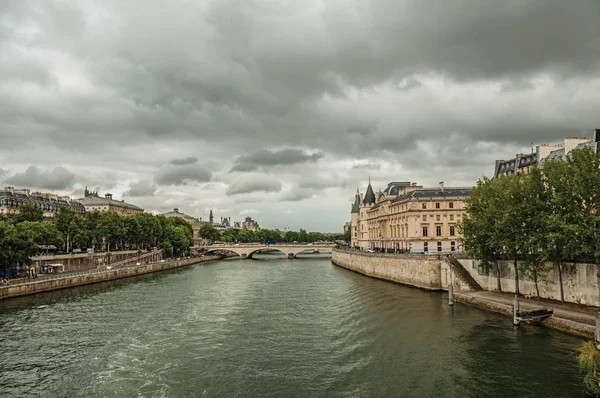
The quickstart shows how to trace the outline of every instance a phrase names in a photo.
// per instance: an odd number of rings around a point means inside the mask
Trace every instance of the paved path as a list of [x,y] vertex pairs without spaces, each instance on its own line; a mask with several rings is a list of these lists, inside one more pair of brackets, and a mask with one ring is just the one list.
[[[596,315],[600,312],[600,308],[569,303],[562,303],[554,300],[542,299],[527,299],[521,296],[519,299],[521,309],[527,311],[537,309],[544,309],[546,308],[554,310],[554,317],[563,319],[588,325],[595,325],[595,321]],[[484,291],[476,292],[460,292],[460,295],[477,298],[488,302],[505,305],[512,306],[514,294],[506,293],[499,293]]]

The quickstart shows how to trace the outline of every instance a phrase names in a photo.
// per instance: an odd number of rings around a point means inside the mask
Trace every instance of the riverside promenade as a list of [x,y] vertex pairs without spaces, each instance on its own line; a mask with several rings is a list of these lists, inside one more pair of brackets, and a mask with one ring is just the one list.
[[[559,330],[582,337],[593,338],[596,332],[595,325],[596,314],[600,313],[600,308],[570,303],[564,303],[554,300],[534,298],[526,298],[519,295],[519,305],[521,310],[529,311],[548,308],[554,311],[553,316],[544,321],[540,325],[554,329]],[[470,305],[489,310],[512,317],[513,315],[513,293],[501,293],[485,291],[477,291],[473,292],[454,292],[454,300]]]
[[66,274],[58,274],[38,279],[28,280],[24,280],[19,283],[12,282],[7,286],[0,287],[0,300],[67,288],[84,285],[103,282],[137,276],[180,268],[204,262],[219,260],[223,256],[212,256],[208,257],[201,257],[158,262],[138,265],[123,266],[116,268],[99,270],[95,269],[77,272],[70,272]]

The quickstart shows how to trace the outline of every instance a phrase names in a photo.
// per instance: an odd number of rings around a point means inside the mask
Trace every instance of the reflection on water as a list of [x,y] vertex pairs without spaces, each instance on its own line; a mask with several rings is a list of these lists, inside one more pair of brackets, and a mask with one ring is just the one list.
[[575,355],[578,339],[530,325],[514,330],[508,318],[458,304],[450,309],[442,295],[375,280],[332,266],[327,255],[301,255],[301,259],[289,260],[275,253],[247,260],[234,259],[176,271],[0,302],[0,341],[3,353],[0,357],[0,396],[97,397],[149,396],[270,397],[404,397],[504,397],[564,397],[583,396]]

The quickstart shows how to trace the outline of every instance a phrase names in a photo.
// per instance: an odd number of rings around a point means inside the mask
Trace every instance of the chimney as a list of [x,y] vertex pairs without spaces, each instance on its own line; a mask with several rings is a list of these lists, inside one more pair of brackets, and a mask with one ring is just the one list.
[[439,184],[440,185],[440,189],[443,193],[444,189],[444,182],[442,181],[441,180]]

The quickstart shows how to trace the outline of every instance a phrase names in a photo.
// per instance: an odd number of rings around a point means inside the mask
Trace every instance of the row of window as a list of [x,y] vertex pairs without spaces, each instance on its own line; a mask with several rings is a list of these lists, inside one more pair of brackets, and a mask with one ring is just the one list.
[[[453,214],[449,215],[449,221],[454,221],[454,215]],[[427,215],[423,215],[422,217],[422,221],[426,222],[427,220]],[[436,215],[436,221],[441,221],[441,215]],[[457,217],[460,217],[460,215],[457,215]],[[433,217],[432,214],[431,217]]]
[[[423,226],[422,231],[422,235],[423,237],[427,237],[428,235],[428,228],[427,226]],[[436,236],[442,236],[442,227],[440,226],[436,226]],[[449,229],[449,235],[451,236],[455,236],[455,228],[454,226],[450,226]]]
[[54,212],[58,211],[61,206],[69,207],[83,214],[85,211],[82,205],[80,206],[76,204],[64,202],[65,203],[49,202],[41,202],[33,201],[29,202],[18,200],[5,198],[5,199],[0,200],[0,206],[9,207],[17,207],[21,206],[26,203],[33,203],[39,208],[44,211]]
[[[437,242],[437,250],[438,252],[442,252],[442,242]],[[456,245],[454,241],[452,241],[451,244],[451,252],[457,251],[456,250]],[[424,242],[424,252],[428,252],[429,251],[428,242]]]
[[[435,208],[438,209],[442,208],[441,207],[441,203],[440,202],[436,202],[435,204]],[[449,202],[448,205],[450,209],[452,209],[454,208],[454,204],[453,202]],[[427,203],[423,202],[425,203],[422,203],[422,209],[427,209]]]

